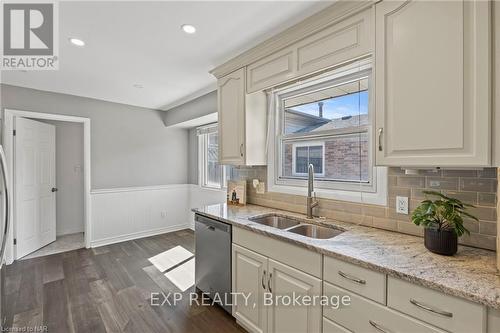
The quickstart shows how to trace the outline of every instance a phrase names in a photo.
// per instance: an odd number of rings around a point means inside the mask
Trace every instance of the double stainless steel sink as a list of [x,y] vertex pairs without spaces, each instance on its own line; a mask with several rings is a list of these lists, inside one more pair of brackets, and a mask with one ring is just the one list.
[[341,234],[345,230],[333,227],[329,227],[308,223],[304,220],[279,214],[271,213],[272,214],[267,214],[249,218],[250,221],[260,224],[284,230],[289,232],[316,239],[329,239]]

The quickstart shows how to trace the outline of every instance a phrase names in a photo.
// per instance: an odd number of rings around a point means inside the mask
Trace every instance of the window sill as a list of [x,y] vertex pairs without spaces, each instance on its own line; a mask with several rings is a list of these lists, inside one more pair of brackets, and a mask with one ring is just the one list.
[[[335,200],[369,204],[387,206],[388,185],[387,168],[383,167],[376,167],[377,177],[377,183],[376,192],[367,192],[344,190],[325,189],[319,188],[315,189],[316,195],[318,198],[331,199]],[[272,181],[269,181],[269,186],[268,191],[295,195],[307,196],[307,188],[305,187],[276,184]]]
[[200,188],[206,190],[223,191],[227,190],[227,188],[225,187],[206,186],[199,185]]

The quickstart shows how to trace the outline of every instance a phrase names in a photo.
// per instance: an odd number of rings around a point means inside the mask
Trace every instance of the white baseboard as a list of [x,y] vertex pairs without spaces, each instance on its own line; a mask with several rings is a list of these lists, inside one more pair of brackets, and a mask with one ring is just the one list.
[[141,238],[177,231],[185,229],[192,229],[192,226],[187,223],[185,224],[181,224],[152,230],[148,230],[134,233],[105,238],[93,241],[91,241],[91,247],[93,248],[107,245],[122,242],[136,239]]

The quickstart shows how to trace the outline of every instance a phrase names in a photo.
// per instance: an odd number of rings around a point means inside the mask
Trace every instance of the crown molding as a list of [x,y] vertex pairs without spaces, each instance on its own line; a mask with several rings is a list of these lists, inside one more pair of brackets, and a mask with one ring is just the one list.
[[299,23],[268,39],[256,46],[244,52],[232,59],[218,66],[209,72],[217,78],[222,77],[236,70],[252,63],[264,57],[276,52],[313,34],[370,7],[378,1],[372,0],[366,0],[356,1],[353,0],[349,1],[338,1],[321,11],[305,19]]

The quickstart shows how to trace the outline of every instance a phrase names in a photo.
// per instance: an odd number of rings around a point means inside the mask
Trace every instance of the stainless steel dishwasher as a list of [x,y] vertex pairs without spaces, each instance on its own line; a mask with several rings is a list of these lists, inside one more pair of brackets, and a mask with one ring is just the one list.
[[[223,301],[227,299],[230,303],[231,299],[231,250],[232,232],[231,225],[196,214],[195,217],[195,275],[196,287],[201,291],[207,294],[212,300],[215,296]],[[225,304],[220,304],[230,315],[232,311],[231,305]]]

